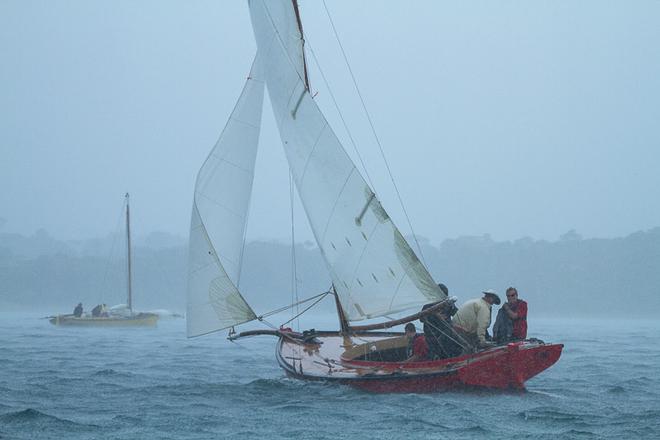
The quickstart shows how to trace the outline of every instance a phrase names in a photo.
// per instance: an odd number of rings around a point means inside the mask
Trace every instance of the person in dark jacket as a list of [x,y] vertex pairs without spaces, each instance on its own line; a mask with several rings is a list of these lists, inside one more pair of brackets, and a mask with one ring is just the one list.
[[81,317],[83,312],[83,307],[82,303],[78,303],[78,304],[74,309],[73,313],[74,317]]
[[91,314],[92,312],[92,317],[100,317],[102,308],[102,306],[103,305],[99,304],[92,309]]
[[[456,334],[452,326],[450,312],[444,308],[440,308],[439,310],[421,319],[424,325],[424,331],[429,351],[429,359],[444,359],[458,356],[463,352],[463,348],[459,343],[460,339]],[[430,307],[436,304],[428,304],[424,306],[423,310]]]
[[493,328],[493,339],[498,343],[508,342],[512,339],[513,327],[513,321],[509,317],[505,308],[503,307],[499,309]]
[[[424,326],[424,332],[429,350],[429,359],[444,359],[459,356],[463,351],[463,347],[460,343],[461,339],[454,330],[451,323],[451,316],[456,313],[456,307],[452,302],[448,302],[435,312],[420,319]],[[447,295],[448,291],[447,287],[443,284],[439,284],[440,289]],[[436,305],[438,303],[431,303],[423,306],[422,310],[425,310]]]

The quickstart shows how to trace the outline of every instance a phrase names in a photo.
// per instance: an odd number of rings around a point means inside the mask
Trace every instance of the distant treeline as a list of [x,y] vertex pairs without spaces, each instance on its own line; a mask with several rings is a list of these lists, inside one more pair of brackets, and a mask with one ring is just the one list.
[[[555,317],[608,316],[635,318],[655,317],[660,306],[660,227],[614,239],[583,239],[572,230],[554,242],[525,238],[514,241],[494,242],[488,235],[447,240],[437,247],[421,240],[423,258],[435,279],[449,286],[450,294],[458,296],[460,302],[479,295],[480,290],[492,288],[502,294],[507,286],[517,286],[521,297],[529,301],[531,315]],[[68,312],[78,300],[90,306],[101,302],[114,305],[125,301],[126,281],[124,246],[120,238],[67,242],[55,240],[43,230],[29,237],[12,234],[0,234],[0,307],[6,310],[32,309]],[[138,241],[134,249],[134,281],[135,303],[141,309],[165,308],[185,311],[187,248],[183,239],[159,233]],[[259,304],[258,314],[289,303],[295,298],[292,287],[292,257],[290,245],[274,242],[255,241],[247,243],[240,286],[249,301]],[[318,249],[310,243],[296,245],[296,276],[298,297],[303,298],[328,289],[330,281]]]

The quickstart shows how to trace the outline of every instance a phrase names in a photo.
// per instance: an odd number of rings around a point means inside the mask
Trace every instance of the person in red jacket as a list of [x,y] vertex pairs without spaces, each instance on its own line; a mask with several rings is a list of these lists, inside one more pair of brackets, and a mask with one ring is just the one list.
[[528,309],[527,302],[518,298],[518,294],[517,289],[513,287],[509,287],[506,291],[507,302],[503,306],[509,318],[512,320],[513,324],[512,339],[526,339],[527,333],[527,313]]
[[419,335],[416,333],[416,329],[413,323],[408,323],[405,327],[405,336],[408,340],[407,355],[406,362],[415,362],[425,360],[428,358],[428,352],[429,350],[424,335]]

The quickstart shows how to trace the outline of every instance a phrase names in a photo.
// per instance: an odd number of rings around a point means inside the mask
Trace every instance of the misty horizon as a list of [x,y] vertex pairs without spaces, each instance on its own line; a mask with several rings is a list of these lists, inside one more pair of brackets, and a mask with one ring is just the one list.
[[[660,227],[660,225],[644,229],[631,231],[620,236],[588,236],[575,229],[570,229],[553,238],[544,238],[525,235],[507,239],[497,237],[490,233],[486,232],[479,234],[466,234],[445,238],[439,243],[422,234],[416,234],[415,237],[418,241],[430,244],[434,246],[441,245],[443,242],[465,238],[485,238],[497,242],[515,242],[521,240],[539,241],[553,243],[567,239],[594,240],[604,240],[624,238],[637,233],[650,232]],[[96,236],[67,238],[54,235],[46,228],[39,228],[31,233],[22,233],[18,231],[7,231],[2,228],[2,220],[0,217],[0,237],[4,235],[25,238],[44,238],[66,243],[77,243],[121,239],[125,234],[125,230],[111,231]],[[155,230],[146,233],[132,230],[132,240],[134,246],[154,247],[161,247],[183,245],[188,245],[188,235],[172,233],[162,230]],[[248,237],[244,243],[261,242],[271,242],[284,245],[290,245],[292,240],[280,237]],[[302,239],[296,239],[295,244],[299,245],[319,247],[313,237],[306,237]],[[409,234],[404,234],[406,238],[415,249],[413,236]],[[163,242],[172,244],[163,245]]]
[[[576,231],[569,231],[555,241],[535,240],[529,237],[511,241],[497,241],[488,235],[460,237],[446,240],[437,245],[421,239],[422,252],[420,256],[436,281],[445,283],[461,303],[487,288],[494,288],[502,293],[506,286],[515,285],[530,304],[530,316],[560,317],[597,316],[637,318],[652,317],[654,308],[660,305],[660,272],[660,227],[611,239],[584,239]],[[107,303],[123,302],[126,286],[125,238],[120,233],[103,238],[73,242],[57,240],[43,231],[30,237],[0,232],[0,307],[6,310],[31,310],[48,308],[55,312],[65,312],[80,300],[89,305],[107,297]],[[136,306],[142,309],[168,309],[180,311],[185,310],[188,257],[187,239],[163,233],[135,239],[133,250],[133,269]],[[239,288],[250,304],[264,312],[292,303],[292,273],[291,242],[247,240]],[[296,243],[296,277],[301,298],[326,291],[330,285],[330,278],[318,247],[311,241]],[[329,301],[321,308],[331,314],[335,305]],[[640,301],[648,306],[640,309]]]

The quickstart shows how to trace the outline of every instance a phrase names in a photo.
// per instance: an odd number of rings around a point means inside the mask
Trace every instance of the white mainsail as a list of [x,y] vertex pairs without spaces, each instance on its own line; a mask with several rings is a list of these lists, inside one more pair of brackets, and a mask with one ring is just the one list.
[[198,173],[195,189],[190,231],[187,306],[187,335],[191,337],[213,332],[255,319],[256,315],[239,292],[238,287],[247,216],[252,188],[254,169],[262,115],[264,87],[258,54],[248,79],[232,113],[219,139]]
[[264,76],[286,156],[308,219],[329,271],[347,319],[353,321],[376,317],[422,305],[445,297],[383,208],[373,192],[358,171],[309,93],[304,58],[303,38],[296,5],[293,0],[249,0],[251,16],[259,52],[263,57]]

